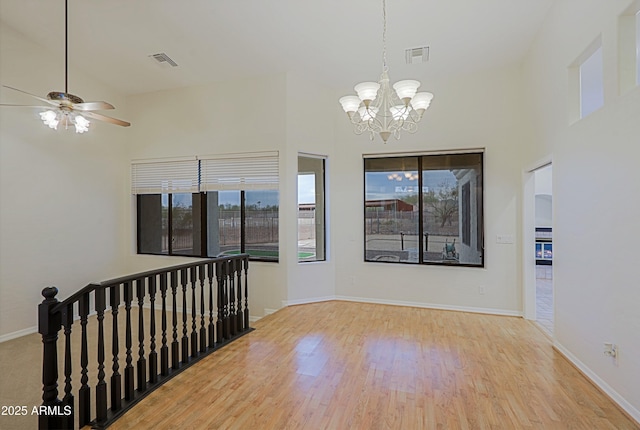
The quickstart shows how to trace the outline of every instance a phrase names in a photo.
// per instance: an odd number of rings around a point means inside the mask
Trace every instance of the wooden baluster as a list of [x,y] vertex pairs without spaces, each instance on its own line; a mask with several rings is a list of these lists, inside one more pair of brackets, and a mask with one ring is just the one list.
[[157,383],[157,357],[155,336],[156,334],[155,311],[156,280],[156,275],[148,277],[148,286],[150,297],[150,342],[149,365],[149,383]]
[[107,414],[107,386],[105,380],[104,362],[105,358],[104,329],[104,314],[106,307],[106,292],[104,287],[97,287],[95,290],[95,306],[97,314],[98,328],[98,348],[97,352],[98,368],[98,382],[96,386],[96,423],[101,426],[106,422]]
[[160,287],[162,303],[162,335],[161,358],[161,373],[163,376],[167,376],[169,367],[168,360],[168,355],[167,336],[166,332],[167,328],[167,314],[166,303],[167,281],[167,272],[161,273],[160,282]]
[[217,339],[218,343],[222,343],[224,341],[223,318],[224,318],[223,295],[224,285],[225,281],[225,277],[224,270],[225,266],[222,261],[217,261],[216,264],[217,292]]
[[191,313],[192,317],[191,338],[191,356],[195,358],[198,354],[198,339],[196,319],[197,310],[196,303],[196,292],[197,280],[196,267],[192,266],[190,269],[190,275],[192,295]]
[[231,258],[228,262],[229,268],[229,294],[228,298],[229,304],[229,316],[230,336],[234,336],[237,332],[237,319],[235,298],[236,294],[235,281],[235,260]]
[[230,340],[231,336],[230,318],[229,305],[230,298],[229,291],[230,285],[233,280],[233,275],[229,260],[227,260],[224,265],[225,265],[225,284],[223,290],[223,297],[224,315],[223,322],[224,336],[226,340]]
[[65,384],[64,390],[65,394],[62,401],[63,405],[70,406],[71,410],[70,415],[62,417],[61,428],[73,428],[74,424],[74,397],[72,393],[72,363],[71,342],[71,338],[73,319],[73,303],[70,303],[65,309],[62,314],[62,323],[64,327],[65,341],[65,360],[64,364]]
[[250,327],[250,323],[249,319],[250,317],[249,313],[248,300],[248,293],[249,289],[248,284],[248,277],[249,261],[248,257],[243,257],[244,273],[245,295],[244,321],[244,326],[247,331]]
[[111,408],[113,411],[117,411],[121,409],[122,385],[121,376],[119,372],[119,363],[118,356],[119,352],[118,313],[119,313],[118,308],[120,304],[120,284],[110,286],[110,301],[112,317],[112,352],[113,358],[111,382]]
[[242,305],[242,260],[237,258],[234,262],[234,269],[237,277],[236,290],[236,294],[237,306],[236,321],[237,333],[240,333],[244,331],[243,322],[244,321]]
[[132,356],[132,334],[131,313],[131,309],[133,298],[133,287],[131,282],[126,282],[124,285],[124,295],[126,319],[126,362],[124,378],[125,392],[125,400],[130,401],[134,399],[134,368],[132,364],[133,357]]
[[[43,393],[42,397],[43,401],[43,406],[52,407],[61,406],[62,402],[58,398],[58,382],[57,347],[58,332],[61,326],[61,318],[60,313],[52,313],[51,309],[59,303],[55,297],[58,292],[57,287],[47,287],[42,290],[42,294],[45,299],[38,307],[38,318],[39,332],[42,336],[43,348],[43,366],[42,371]],[[39,416],[39,427],[43,429],[60,427],[61,422],[60,415],[50,415],[44,414]]]
[[144,279],[137,279],[136,282],[138,305],[138,327],[139,349],[139,357],[137,363],[137,383],[139,391],[146,391],[146,360],[144,354],[144,315],[143,308],[145,292],[145,284]]
[[188,333],[187,326],[187,282],[188,284],[187,273],[188,273],[186,269],[181,269],[181,274],[182,296],[183,300],[182,319],[183,325],[182,348],[182,362],[186,364],[189,360],[189,349],[188,344],[189,340],[187,334]]
[[81,328],[81,387],[79,391],[79,426],[82,427],[91,421],[90,413],[91,407],[90,392],[90,388],[87,383],[88,381],[88,358],[87,325],[89,310],[89,294],[83,294],[79,301],[79,312]]
[[205,265],[198,266],[198,270],[200,285],[200,315],[201,319],[200,330],[200,352],[206,352],[206,348],[207,338],[205,324],[205,300],[204,281],[206,273],[205,271],[206,267]]
[[172,271],[171,274],[172,306],[173,315],[172,316],[172,338],[173,338],[171,346],[172,358],[172,369],[179,369],[179,351],[178,332],[177,309],[177,297],[178,275],[178,271]]
[[213,263],[208,263],[207,266],[208,270],[209,292],[209,323],[208,327],[209,343],[209,347],[212,348],[215,346],[215,327],[213,321],[214,296],[213,281],[215,276],[214,271],[214,267]]

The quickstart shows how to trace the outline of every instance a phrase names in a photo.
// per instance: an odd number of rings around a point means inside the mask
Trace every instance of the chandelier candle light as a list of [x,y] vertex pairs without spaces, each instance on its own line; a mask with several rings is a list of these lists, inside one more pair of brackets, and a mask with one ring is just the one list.
[[354,88],[357,94],[342,97],[338,100],[354,126],[355,133],[359,135],[368,130],[372,141],[377,132],[385,143],[392,134],[399,140],[401,129],[414,134],[417,130],[417,124],[430,104],[434,94],[427,92],[417,92],[420,82],[415,80],[405,80],[397,82],[393,86],[394,92],[390,88],[386,55],[386,0],[383,0],[383,71],[379,82],[364,82],[357,84]]

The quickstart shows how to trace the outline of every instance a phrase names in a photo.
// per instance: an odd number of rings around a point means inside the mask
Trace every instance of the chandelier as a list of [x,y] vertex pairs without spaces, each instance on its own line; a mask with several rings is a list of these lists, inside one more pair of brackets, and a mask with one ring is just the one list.
[[354,132],[359,135],[368,130],[370,139],[374,140],[375,134],[379,134],[385,144],[392,133],[396,139],[400,139],[400,132],[404,130],[414,134],[417,130],[417,124],[430,104],[434,94],[427,92],[417,92],[420,82],[415,80],[405,80],[394,83],[392,92],[389,82],[388,69],[386,57],[386,0],[383,0],[383,71],[379,82],[364,82],[357,84],[354,89],[358,95],[343,96],[339,101],[354,127]]

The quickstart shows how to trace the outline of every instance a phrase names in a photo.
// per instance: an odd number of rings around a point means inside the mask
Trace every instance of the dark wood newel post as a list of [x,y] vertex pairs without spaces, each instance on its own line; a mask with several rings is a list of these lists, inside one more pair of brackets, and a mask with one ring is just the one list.
[[58,333],[61,328],[61,314],[58,312],[52,314],[51,309],[60,302],[55,297],[59,290],[55,287],[47,287],[42,290],[42,294],[45,299],[38,307],[38,326],[39,332],[42,336],[43,348],[43,371],[42,375],[43,389],[43,405],[58,411],[60,413],[51,415],[45,414],[39,415],[39,429],[61,428],[63,416],[62,402],[58,397],[58,382],[57,343]]
[[250,328],[249,322],[250,324],[250,319],[248,302],[249,294],[248,277],[249,261],[248,257],[244,257],[243,261],[244,263],[244,268],[245,290],[245,298],[244,321],[244,325],[246,331]]

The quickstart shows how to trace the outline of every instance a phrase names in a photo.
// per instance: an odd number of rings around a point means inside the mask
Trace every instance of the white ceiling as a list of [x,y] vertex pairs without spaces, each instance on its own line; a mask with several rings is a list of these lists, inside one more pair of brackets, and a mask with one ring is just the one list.
[[[302,73],[328,87],[344,90],[363,80],[378,80],[382,67],[382,0],[182,0],[69,0],[69,43],[70,83],[73,79],[71,71],[76,67],[125,94],[133,94],[259,75],[292,71]],[[428,80],[465,71],[470,72],[519,61],[524,57],[547,12],[556,0],[387,0],[387,26],[388,62],[392,81],[411,78],[422,80],[428,91]],[[51,65],[56,68],[64,64],[64,0],[0,0],[0,24],[9,26],[60,56],[60,64]],[[430,62],[422,64],[404,65],[404,49],[430,45]],[[163,51],[178,64],[177,68],[163,67],[148,56]]]

